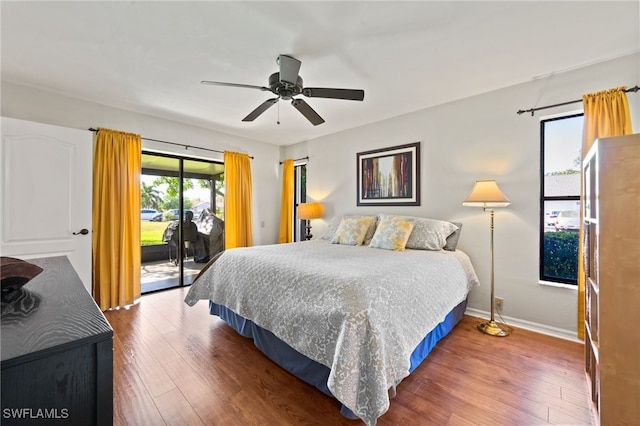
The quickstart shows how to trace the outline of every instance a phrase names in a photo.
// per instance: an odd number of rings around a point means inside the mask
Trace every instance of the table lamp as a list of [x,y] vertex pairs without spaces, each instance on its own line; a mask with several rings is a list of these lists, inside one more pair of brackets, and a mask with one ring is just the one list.
[[310,240],[312,238],[310,220],[313,219],[321,218],[324,212],[324,207],[322,203],[315,202],[313,203],[300,203],[298,206],[298,214],[299,218],[306,221],[306,240]]

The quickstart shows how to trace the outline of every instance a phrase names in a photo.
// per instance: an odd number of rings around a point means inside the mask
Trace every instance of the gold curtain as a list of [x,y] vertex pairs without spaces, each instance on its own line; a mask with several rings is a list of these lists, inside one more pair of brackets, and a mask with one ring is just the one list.
[[[584,121],[582,152],[582,159],[586,155],[596,139],[606,137],[627,135],[632,133],[630,114],[627,97],[625,91],[626,87],[619,87],[614,89],[583,95]],[[578,337],[584,340],[585,287],[582,244],[579,244],[578,295]],[[583,225],[581,219],[580,236],[582,242]],[[583,197],[583,189],[581,184],[581,201]]]
[[279,243],[286,243],[293,242],[293,200],[294,178],[294,168],[293,159],[287,159],[283,161],[282,176],[282,188],[281,201],[280,218]]
[[141,136],[137,135],[100,128],[97,132],[93,168],[92,241],[93,277],[93,290],[94,296],[101,310],[132,304],[141,295],[140,284],[141,252],[140,243],[140,215]]
[[224,158],[225,194],[224,198],[225,220],[225,249],[229,249],[237,247],[247,247],[252,245],[252,184],[250,158],[247,154],[224,151]]

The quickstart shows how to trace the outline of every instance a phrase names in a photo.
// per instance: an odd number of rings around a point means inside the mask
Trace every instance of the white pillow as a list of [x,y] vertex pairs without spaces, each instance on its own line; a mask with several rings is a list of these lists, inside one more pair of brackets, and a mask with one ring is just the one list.
[[335,216],[331,218],[326,227],[325,230],[320,238],[321,239],[330,241],[338,228],[340,224],[340,222],[342,218],[341,216]]

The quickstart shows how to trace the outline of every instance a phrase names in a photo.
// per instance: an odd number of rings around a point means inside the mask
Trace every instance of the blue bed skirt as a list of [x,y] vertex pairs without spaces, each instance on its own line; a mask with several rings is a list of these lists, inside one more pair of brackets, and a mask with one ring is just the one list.
[[[253,322],[238,315],[226,307],[209,301],[210,313],[219,317],[242,336],[252,339],[255,346],[269,358],[281,367],[302,380],[314,386],[327,395],[333,397],[327,386],[330,369],[298,352],[269,331],[258,326]],[[447,335],[463,317],[466,307],[466,299],[450,311],[442,322],[437,325],[418,345],[411,355],[409,373],[413,372],[435,346],[437,342]],[[345,417],[353,419],[359,418],[346,407],[342,405],[341,412]]]

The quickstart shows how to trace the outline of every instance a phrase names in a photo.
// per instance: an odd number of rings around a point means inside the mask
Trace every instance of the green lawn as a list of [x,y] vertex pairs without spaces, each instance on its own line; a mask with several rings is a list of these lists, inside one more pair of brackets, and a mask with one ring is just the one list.
[[162,237],[163,233],[169,222],[159,222],[141,221],[141,246],[147,245],[164,244]]

